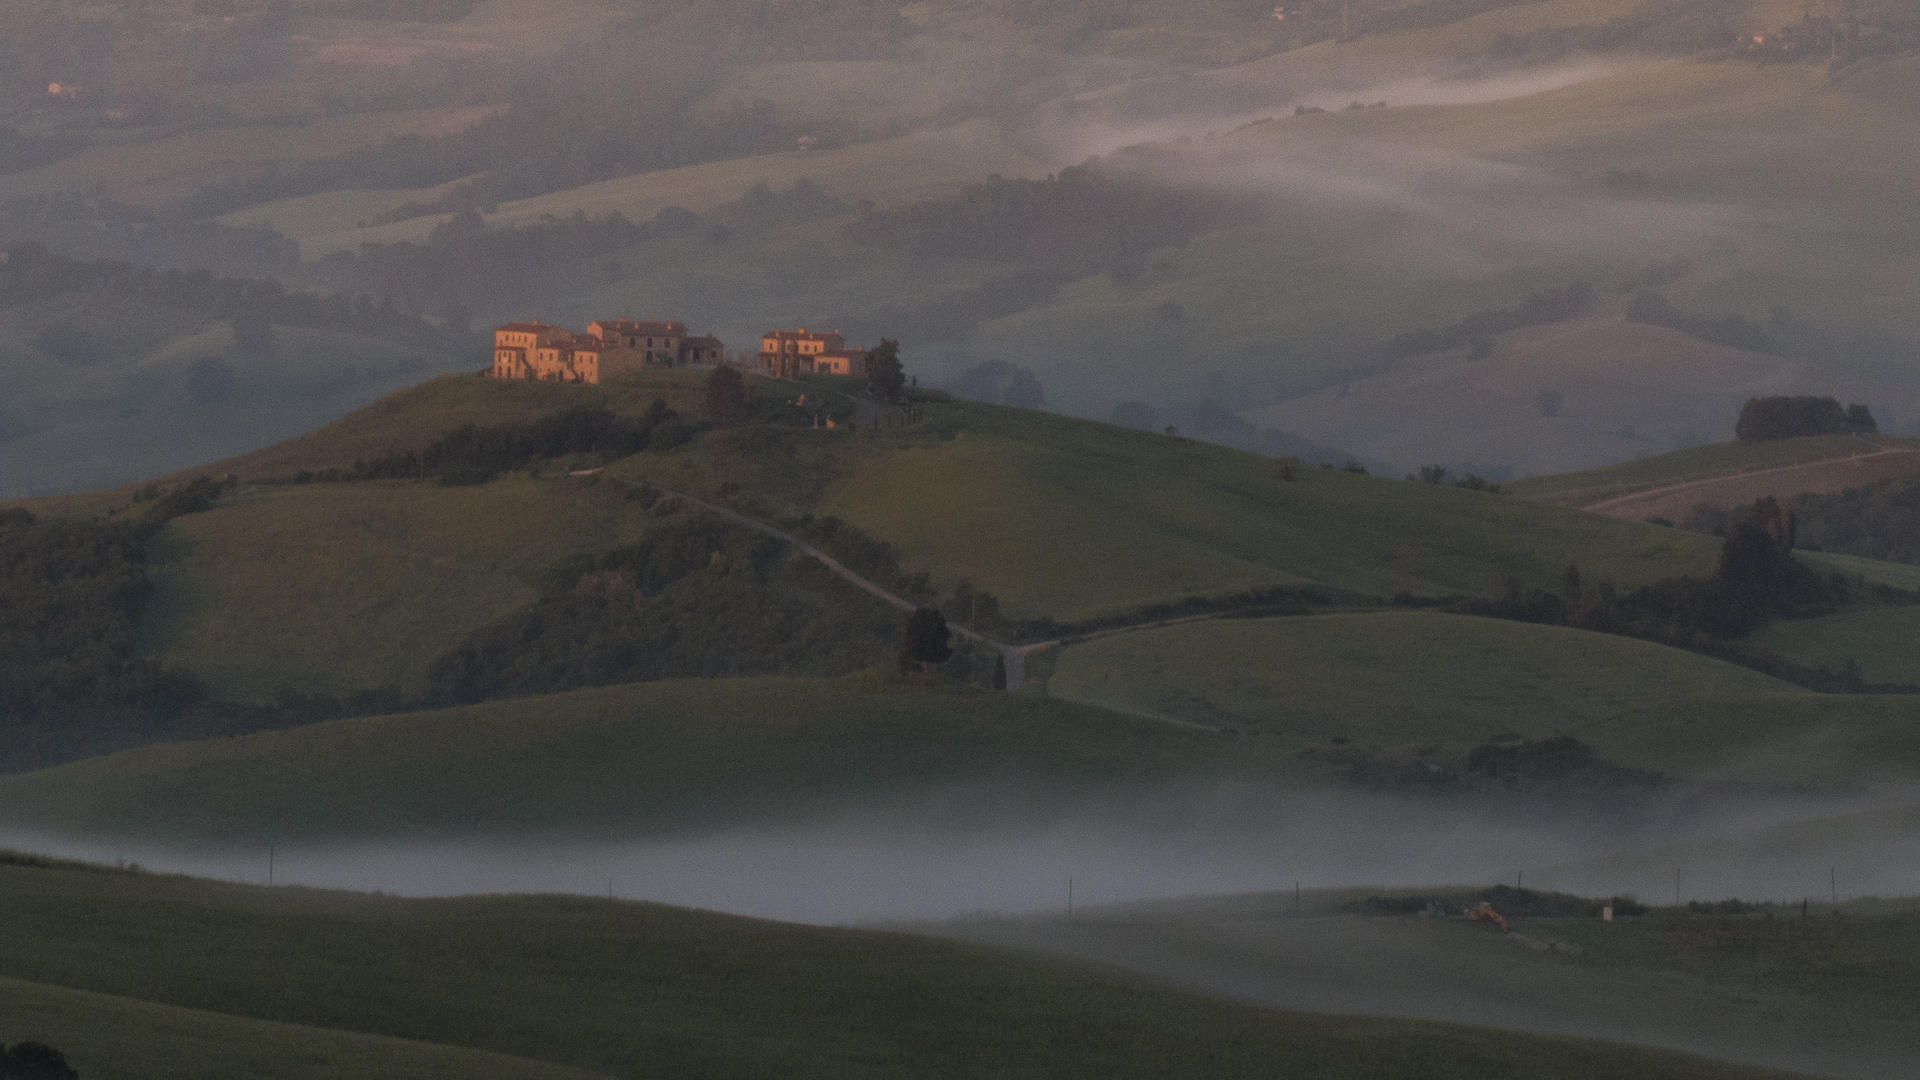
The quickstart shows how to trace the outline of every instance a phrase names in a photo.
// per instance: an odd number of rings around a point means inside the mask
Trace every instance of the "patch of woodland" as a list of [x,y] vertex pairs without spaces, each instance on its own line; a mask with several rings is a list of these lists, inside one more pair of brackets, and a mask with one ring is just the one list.
[[548,571],[541,597],[535,604],[477,632],[430,665],[428,702],[459,703],[650,679],[755,675],[840,676],[886,663],[896,649],[900,620],[893,608],[850,585],[823,566],[772,537],[723,521],[695,518],[665,527],[639,543],[608,552],[565,560]]
[[[1797,517],[1770,497],[1759,500],[1745,517],[1725,530],[1717,571],[1711,578],[1671,577],[1625,592],[1606,580],[1589,586],[1574,566],[1567,568],[1561,593],[1524,589],[1510,577],[1502,595],[1492,599],[1440,600],[1423,606],[1441,606],[1458,613],[1564,626],[1637,638],[1720,658],[1810,688],[1831,692],[1920,692],[1917,687],[1864,684],[1857,667],[1805,666],[1742,639],[1772,620],[1816,617],[1841,611],[1854,600],[1854,586],[1843,573],[1823,577],[1792,555],[1797,537]],[[1920,602],[1920,595],[1883,588],[1882,597],[1897,602]]]
[[828,196],[807,179],[781,192],[757,183],[739,199],[701,215],[674,205],[637,224],[616,212],[594,218],[582,212],[506,227],[491,227],[466,186],[430,205],[407,204],[386,217],[389,221],[436,212],[453,215],[430,230],[424,243],[363,244],[355,250],[334,252],[299,268],[300,280],[322,289],[380,295],[408,310],[439,312],[522,309],[576,290],[621,280],[653,260],[672,261],[678,253],[651,254],[650,245],[692,242],[724,247],[742,236],[847,213],[849,206]]
[[1600,918],[1606,905],[1611,904],[1616,917],[1646,915],[1651,909],[1630,895],[1618,895],[1608,898],[1592,898],[1552,891],[1541,891],[1501,884],[1477,890],[1448,891],[1443,893],[1374,895],[1343,905],[1342,910],[1350,913],[1392,916],[1422,915],[1439,916],[1458,915],[1483,902],[1509,920],[1520,918]]
[[1568,735],[1532,740],[1502,735],[1472,749],[1464,757],[1452,758],[1437,744],[1382,749],[1360,746],[1340,737],[1300,751],[1300,757],[1330,768],[1341,781],[1373,791],[1449,795],[1475,793],[1548,799],[1581,798],[1605,806],[1609,800],[1636,800],[1674,783],[1669,776],[1607,762],[1586,744]]
[[1744,405],[1737,419],[1735,433],[1740,442],[1755,442],[1837,434],[1863,435],[1878,432],[1877,423],[1866,405],[1851,404],[1843,410],[1838,400],[1830,396],[1772,396],[1763,398],[1751,398]]
[[1902,0],[1851,0],[1836,8],[1817,13],[1809,6],[1799,22],[1783,26],[1755,41],[1749,36],[1721,55],[1728,59],[1748,59],[1758,63],[1795,62],[1825,59],[1836,72],[1858,61],[1909,54],[1920,50],[1920,13]]
[[1651,289],[1641,289],[1630,299],[1626,313],[1627,321],[1665,327],[1713,344],[1767,354],[1777,353],[1778,349],[1764,329],[1743,315],[1735,313],[1716,318],[1675,308],[1661,293]]
[[[947,338],[982,320],[1018,312],[1048,301],[1062,284],[1104,271],[1123,287],[1137,282],[1147,269],[1149,256],[1161,249],[1180,246],[1199,235],[1251,217],[1258,212],[1258,200],[1159,181],[1118,155],[1074,166],[1040,180],[991,178],[951,199],[926,201],[882,212],[868,208],[844,230],[853,241],[933,257],[984,260],[1013,264],[1018,268],[987,279],[972,288],[908,305],[888,304],[872,317],[907,338]],[[1152,158],[1153,154],[1140,150],[1124,157]]]
[[779,118],[772,103],[764,99],[712,109],[694,107],[710,85],[679,63],[644,65],[611,41],[581,47],[567,62],[533,70],[506,91],[511,105],[458,132],[441,135],[392,135],[376,146],[332,156],[273,164],[242,180],[209,185],[187,199],[176,210],[184,219],[213,217],[261,203],[330,191],[433,188],[471,176],[452,196],[424,208],[429,212],[493,208],[499,204],[638,173],[758,155],[791,148],[802,134],[826,141],[844,141],[855,133],[817,126],[802,130]]
[[1620,52],[1647,55],[1690,55],[1710,52],[1725,56],[1750,36],[1751,4],[1743,0],[1648,0],[1627,12],[1598,24],[1551,27],[1524,33],[1502,32],[1487,51],[1490,58],[1501,61],[1535,63],[1578,55]]
[[[1802,494],[1793,499],[1793,512],[1798,523],[1798,546],[1804,550],[1840,553],[1909,564],[1920,564],[1920,477],[1891,478],[1831,494]],[[1728,509],[1702,504],[1678,525],[1690,531],[1724,536],[1730,527],[1753,514],[1752,503]],[[1907,593],[1883,585],[1875,588],[1888,602],[1896,602]]]
[[701,424],[685,420],[658,398],[645,413],[627,417],[602,408],[576,407],[531,422],[484,425],[467,424],[437,439],[420,451],[397,451],[372,460],[358,459],[352,467],[299,472],[279,481],[291,484],[353,482],[388,479],[435,480],[444,487],[483,484],[505,473],[521,470],[544,461],[567,459],[583,464],[598,464],[650,450],[665,451],[685,443],[697,433]]
[[135,650],[136,625],[152,590],[145,563],[148,545],[167,521],[209,509],[235,481],[202,476],[170,490],[149,485],[122,511],[103,518],[40,520],[21,508],[0,510],[0,772],[27,769],[167,738],[183,738],[277,725],[282,719],[273,712],[215,703],[199,677],[139,657]]

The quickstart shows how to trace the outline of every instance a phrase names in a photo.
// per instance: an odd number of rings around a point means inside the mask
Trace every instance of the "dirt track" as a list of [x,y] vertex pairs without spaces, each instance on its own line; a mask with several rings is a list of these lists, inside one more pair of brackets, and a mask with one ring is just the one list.
[[1747,504],[1767,495],[1785,501],[1797,495],[1811,493],[1829,494],[1876,481],[1920,473],[1920,450],[1890,448],[1864,454],[1696,481],[1635,493],[1588,506],[1590,511],[1632,520],[1660,517],[1679,523],[1701,504],[1724,508]]

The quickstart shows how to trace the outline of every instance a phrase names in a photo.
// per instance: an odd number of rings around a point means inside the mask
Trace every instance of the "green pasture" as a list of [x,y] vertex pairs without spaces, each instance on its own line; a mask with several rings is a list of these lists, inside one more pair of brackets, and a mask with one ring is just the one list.
[[1841,574],[1868,586],[1885,585],[1901,590],[1920,591],[1920,567],[1851,555],[1800,550],[1796,554],[1801,561],[1826,574]]
[[[1510,734],[1533,738],[1583,730],[1593,722],[1686,695],[1772,694],[1788,700],[1816,696],[1732,664],[1651,643],[1567,628],[1430,612],[1382,612],[1198,622],[1100,637],[1061,649],[1046,688],[1050,695],[1128,713],[1276,736],[1285,749],[1324,746],[1337,735],[1364,749],[1379,750],[1424,744],[1457,756],[1493,737]],[[1671,765],[1654,755],[1640,754],[1632,763],[1654,769]]]
[[1861,676],[1869,683],[1913,686],[1920,685],[1920,605],[1868,609],[1813,619],[1777,622],[1754,634],[1753,643],[1780,653],[1799,663],[1845,669],[1850,662],[1858,665]]
[[87,1080],[249,1080],[264,1076],[297,1080],[327,1080],[344,1076],[377,1076],[405,1080],[582,1080],[603,1074],[513,1056],[401,1038],[337,1030],[318,1024],[275,1022],[9,978],[0,978],[0,1037],[12,1042],[37,1041],[57,1047]]
[[1913,1073],[1920,1030],[1906,1005],[1907,987],[1920,969],[1920,913],[1907,901],[1813,905],[1805,921],[1793,910],[1714,917],[1663,908],[1635,918],[1519,918],[1515,929],[1533,939],[1577,945],[1580,954],[1538,950],[1460,919],[1368,914],[1368,896],[1440,896],[1456,907],[1477,890],[1456,886],[1419,889],[1343,889],[1194,898],[1078,909],[1070,922],[1060,917],[960,920],[928,928],[965,939],[1038,949],[1282,1008],[1372,1012],[1491,1023],[1511,1029],[1586,1034],[1645,1042],[1827,1076],[1888,1080]]
[[1631,584],[1679,573],[1711,571],[1712,540],[1550,508],[1502,496],[1310,468],[1285,482],[1270,459],[1224,447],[1039,413],[985,406],[958,406],[961,428],[952,440],[916,443],[860,461],[820,502],[818,512],[836,514],[895,544],[909,567],[931,570],[939,581],[969,580],[999,597],[1013,615],[1070,621],[1122,612],[1152,603],[1274,585],[1314,585],[1379,596],[1400,592],[1492,594],[1510,573],[1526,584],[1550,587],[1571,563],[1592,578]]
[[499,380],[473,374],[449,375],[400,391],[294,439],[206,467],[211,472],[235,472],[245,480],[279,478],[300,471],[351,467],[356,460],[419,449],[455,429],[470,423],[481,426],[530,421],[575,407],[601,408],[625,415],[641,414],[658,398],[689,418],[703,412],[705,370],[661,369],[633,373],[602,386],[528,380]]
[[[206,1013],[368,1036],[375,1052],[400,1039],[419,1042],[418,1057],[458,1061],[456,1046],[614,1077],[1248,1077],[1611,1078],[1715,1080],[1779,1075],[1654,1049],[1434,1023],[1275,1012],[970,945],[890,933],[795,926],[644,904],[555,897],[484,897],[424,901],[227,885],[200,880],[88,869],[0,866],[0,893],[11,916],[0,927],[0,977],[106,995],[105,1014],[126,998],[198,1013],[161,1013],[148,1069],[181,1069],[179,1042]],[[501,1058],[475,1058],[474,1076]]]
[[1829,435],[1748,443],[1733,441],[1677,451],[1595,469],[1528,478],[1507,485],[1515,495],[1528,499],[1568,506],[1585,506],[1642,491],[1756,471],[1805,464],[1868,453],[1885,446],[1906,445],[1914,441],[1880,436]]
[[[601,217],[616,212],[635,222],[647,220],[668,206],[678,206],[703,214],[738,199],[757,183],[784,191],[803,179],[812,181],[828,194],[851,203],[867,198],[880,206],[895,206],[926,199],[951,198],[995,173],[1005,176],[1042,176],[1063,164],[1020,147],[987,120],[972,121],[829,149],[788,151],[637,174],[502,204],[486,221],[495,227],[534,224],[545,215]],[[303,254],[311,258],[336,250],[352,250],[362,243],[422,242],[444,215],[431,215],[399,223],[314,236],[303,242]]]
[[36,773],[0,778],[0,817],[16,825],[71,831],[191,838],[385,837],[565,832],[572,835],[664,833],[775,817],[962,783],[997,784],[1042,796],[1093,796],[1196,776],[1291,775],[1288,756],[1220,735],[1033,695],[891,687],[863,678],[844,680],[736,678],[638,683],[427,712],[350,719],[226,738],[148,746]]
[[448,487],[405,480],[246,487],[211,511],[175,519],[155,540],[148,567],[156,591],[142,619],[141,649],[162,662],[199,673],[222,698],[269,701],[283,685],[304,693],[354,691],[394,685],[418,693],[428,664],[471,632],[535,600],[538,574],[569,554],[608,550],[640,539],[657,519],[621,488],[560,477],[537,479],[520,472],[480,486]]
[[1570,729],[1570,733],[1593,746],[1603,757],[1622,764],[1671,772],[1699,779],[1778,788],[1846,790],[1910,784],[1920,773],[1920,696],[1749,692],[1705,693],[1680,687],[1670,699],[1652,702]]

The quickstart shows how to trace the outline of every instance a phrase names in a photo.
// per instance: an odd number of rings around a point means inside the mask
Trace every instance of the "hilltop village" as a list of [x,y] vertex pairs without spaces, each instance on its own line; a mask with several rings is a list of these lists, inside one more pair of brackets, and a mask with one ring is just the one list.
[[[651,367],[719,364],[727,359],[723,343],[715,337],[691,335],[681,321],[619,319],[591,322],[583,335],[564,326],[533,321],[509,323],[496,328],[493,364],[488,372],[494,378],[546,380],[598,384],[626,372]],[[758,363],[764,374],[784,378],[810,373],[848,375],[860,370],[866,351],[863,347],[849,347],[839,331],[810,331],[803,327],[797,330],[771,330],[762,336]]]

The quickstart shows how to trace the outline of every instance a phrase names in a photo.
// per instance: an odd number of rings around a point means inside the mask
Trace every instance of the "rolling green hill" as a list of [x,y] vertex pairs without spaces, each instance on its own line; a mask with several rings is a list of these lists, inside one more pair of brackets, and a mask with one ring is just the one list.
[[1032,695],[928,690],[856,680],[726,679],[639,683],[428,712],[335,721],[283,731],[146,747],[0,780],[0,818],[17,825],[94,835],[137,833],[159,838],[382,837],[548,833],[578,836],[632,836],[708,828],[968,783],[999,784],[1043,798],[1072,798],[1153,787],[1185,777],[1255,774],[1284,777],[1294,771],[1287,755],[1219,735]]
[[1880,789],[1897,791],[1920,776],[1919,697],[1907,695],[1831,695],[1765,693],[1683,694],[1574,727],[1569,732],[1594,747],[1606,758],[1631,766],[1666,770],[1703,780],[1768,787],[1854,791]]
[[1037,412],[968,404],[924,406],[927,421],[896,436],[884,431],[857,438],[823,432],[786,433],[778,443],[709,438],[678,455],[627,459],[613,473],[670,485],[735,483],[772,510],[836,515],[895,545],[908,568],[929,570],[941,585],[964,579],[996,595],[1015,617],[1076,621],[1193,596],[1221,595],[1264,586],[1317,586],[1377,597],[1398,592],[1491,594],[1509,574],[1538,587],[1552,587],[1568,564],[1627,586],[1676,573],[1710,574],[1716,548],[1712,540],[1476,492],[1309,468],[1284,482],[1269,459],[1224,447]]
[[[999,598],[1008,617],[1070,623],[1198,597],[1216,598],[1264,587],[1311,587],[1370,603],[1391,593],[1494,595],[1511,574],[1528,587],[1553,589],[1567,565],[1626,587],[1679,573],[1710,574],[1717,540],[1484,493],[1309,468],[1284,481],[1271,460],[1236,450],[1048,414],[965,403],[926,403],[912,426],[830,431],[768,425],[712,430],[685,446],[616,461],[609,474],[730,501],[765,519],[833,514],[894,547],[904,571],[928,573],[940,593],[965,580]],[[627,489],[559,475],[513,474],[481,486],[448,488],[405,481],[258,485],[418,447],[464,423],[525,422],[581,404],[638,414],[658,397],[697,413],[702,374],[664,371],[605,388],[448,376],[396,394],[301,438],[205,467],[208,474],[238,474],[244,486],[209,512],[177,519],[155,541],[151,570],[160,589],[141,638],[148,653],[204,674],[224,693],[261,701],[285,684],[303,692],[348,692],[388,685],[417,688],[426,663],[468,634],[531,600],[540,572],[568,555],[613,549],[658,527],[663,512],[626,498]],[[27,502],[37,513],[103,513],[131,497],[125,489]],[[791,396],[802,388],[766,382],[763,393]]]
[[1533,477],[1512,482],[1511,491],[1522,497],[1561,505],[1581,507],[1641,492],[1733,476],[1751,472],[1844,459],[1874,449],[1906,445],[1907,440],[1846,435],[1830,435],[1746,443],[1732,441],[1656,455],[1601,468]]
[[534,601],[534,582],[546,567],[569,555],[607,550],[639,539],[660,520],[622,492],[608,487],[516,475],[483,487],[445,487],[400,481],[247,488],[219,509],[182,519],[157,542],[147,564],[156,590],[142,627],[145,650],[164,662],[198,672],[224,697],[245,701],[269,701],[283,686],[303,694],[395,686],[418,694],[426,665],[474,630]]
[[[1424,743],[1451,757],[1503,734],[1539,738],[1584,729],[1622,712],[1658,706],[1677,696],[1775,695],[1781,698],[1817,697],[1747,669],[1651,643],[1572,629],[1428,612],[1389,612],[1192,623],[1098,638],[1061,649],[1047,687],[1054,696],[1126,712],[1271,735],[1288,751],[1322,745],[1339,735],[1358,748],[1379,751]],[[1749,735],[1732,726],[1686,725],[1692,740],[1744,748]],[[1662,771],[1675,765],[1655,754],[1637,753],[1632,764]]]
[[586,1080],[600,1073],[512,1056],[406,1039],[334,1030],[318,1025],[266,1021],[9,978],[0,978],[1,1029],[14,1041],[40,1041],[56,1047],[91,1080],[242,1080],[264,1076],[309,1080],[354,1076],[378,1076],[406,1080],[509,1080],[515,1078]]
[[[1077,909],[1072,916],[958,920],[932,928],[965,939],[1021,946],[1182,981],[1234,997],[1284,1007],[1382,1010],[1434,1018],[1472,1018],[1526,1030],[1617,1035],[1849,1080],[1889,1080],[1912,1073],[1916,1062],[1915,1022],[1896,1003],[1920,956],[1920,926],[1912,900],[1844,902],[1838,912],[1821,900],[1802,921],[1799,903],[1735,915],[1663,909],[1606,923],[1595,917],[1519,916],[1515,927],[1533,940],[1575,945],[1578,955],[1526,946],[1457,918],[1419,918],[1423,898],[1437,898],[1456,911],[1486,893],[1476,887],[1415,889],[1331,889],[1200,897]],[[1493,901],[1511,917],[1522,911],[1510,879]],[[1717,900],[1724,894],[1698,891],[1690,882],[1688,897]]]
[[[795,926],[651,905],[548,897],[409,900],[293,889],[271,890],[89,868],[0,866],[0,892],[13,916],[0,927],[0,993],[42,1002],[41,1010],[91,1009],[102,1018],[80,1031],[56,1014],[36,1024],[8,1010],[11,1039],[76,1034],[71,1048],[84,1075],[217,1075],[195,1056],[231,1069],[251,1053],[333,1055],[336,1062],[430,1076],[441,1062],[483,1076],[510,1054],[556,1067],[529,1066],[521,1075],[655,1077],[1273,1076],[1354,1077],[1734,1078],[1784,1076],[1662,1050],[1415,1021],[1316,1016],[1259,1009],[967,945],[895,934]],[[211,1051],[187,1042],[203,1032],[233,1040]],[[130,1015],[147,1030],[139,1044],[126,1039]]]

